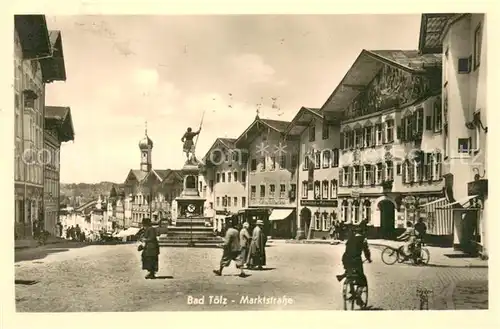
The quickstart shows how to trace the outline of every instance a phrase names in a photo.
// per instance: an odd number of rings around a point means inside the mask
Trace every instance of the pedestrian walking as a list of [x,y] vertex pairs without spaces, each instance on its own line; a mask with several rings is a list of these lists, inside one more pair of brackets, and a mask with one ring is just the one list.
[[76,224],[75,231],[75,235],[76,241],[81,241],[81,229],[79,225],[80,224]]
[[240,256],[242,261],[242,266],[246,265],[248,257],[248,252],[250,245],[251,237],[248,230],[249,230],[249,223],[245,222],[243,225],[242,229],[240,231],[240,238],[241,252]]
[[250,244],[249,253],[248,264],[249,268],[253,268],[257,267],[257,269],[262,270],[262,267],[266,265],[266,258],[265,247],[267,239],[263,231],[264,222],[261,220],[257,220],[256,225],[253,231],[252,235],[252,239]]
[[220,277],[224,268],[230,265],[231,261],[235,262],[236,266],[240,271],[239,277],[247,277],[243,269],[243,259],[241,259],[241,246],[240,242],[239,233],[237,229],[237,220],[233,219],[230,224],[231,225],[226,232],[224,242],[222,246],[223,250],[223,254],[220,262],[220,266],[218,270],[213,270],[214,274]]
[[141,221],[144,228],[144,233],[140,240],[141,242],[138,248],[138,251],[142,251],[141,257],[142,263],[142,269],[148,271],[148,273],[145,278],[148,279],[154,279],[159,267],[159,259],[158,255],[160,254],[159,246],[156,229],[151,225],[151,221],[149,218],[145,218]]

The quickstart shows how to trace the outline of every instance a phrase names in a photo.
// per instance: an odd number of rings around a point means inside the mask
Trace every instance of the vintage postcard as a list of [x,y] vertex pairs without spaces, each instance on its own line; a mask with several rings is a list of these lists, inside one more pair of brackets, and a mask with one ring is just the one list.
[[211,15],[15,14],[13,18],[13,146],[13,210],[14,263],[15,311],[18,317],[28,313],[131,312],[273,311],[444,310],[489,310],[488,258],[492,243],[487,234],[493,220],[488,213],[488,151],[487,58],[488,13],[447,12],[415,12],[406,14],[244,15]]

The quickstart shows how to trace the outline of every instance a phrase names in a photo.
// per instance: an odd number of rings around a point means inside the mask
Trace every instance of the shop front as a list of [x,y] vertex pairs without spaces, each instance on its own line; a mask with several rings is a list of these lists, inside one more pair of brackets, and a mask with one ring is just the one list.
[[293,239],[296,230],[295,209],[293,208],[273,208],[269,216],[270,231],[269,235],[275,239]]
[[[299,231],[305,231],[305,238],[310,239],[328,239],[331,226],[338,217],[337,213],[338,211],[338,201],[329,199],[316,199],[312,200],[304,199],[300,201],[298,213],[298,219]],[[299,236],[298,238],[304,238]]]

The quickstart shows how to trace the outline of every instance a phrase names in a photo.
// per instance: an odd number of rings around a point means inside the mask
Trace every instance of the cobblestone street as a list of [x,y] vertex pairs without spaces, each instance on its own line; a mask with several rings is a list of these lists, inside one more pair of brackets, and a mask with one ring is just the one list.
[[[333,277],[342,271],[340,261],[344,245],[272,245],[267,249],[269,269],[262,271],[248,271],[250,277],[240,278],[236,276],[238,272],[234,266],[229,267],[221,278],[214,276],[211,270],[217,267],[221,253],[220,249],[161,248],[160,269],[157,280],[144,280],[144,273],[140,269],[140,255],[134,245],[88,246],[55,253],[41,250],[43,258],[38,259],[33,255],[25,260],[16,262],[16,280],[20,280],[16,286],[16,304],[19,312],[133,311],[238,310],[342,310],[341,286]],[[487,305],[487,297],[472,297],[463,283],[487,281],[487,268],[467,268],[436,266],[418,267],[402,264],[387,266],[380,261],[380,248],[372,248],[374,262],[365,265],[370,287],[369,305],[372,310],[419,309],[419,299],[416,293],[418,286],[433,290],[429,303],[429,309],[445,309],[449,308],[468,309]],[[239,303],[242,296],[289,297],[294,302],[290,305],[251,305]],[[188,296],[205,297],[205,305],[187,305]],[[208,296],[222,296],[227,299],[227,304],[210,304]],[[16,255],[16,259],[23,259],[22,255]],[[36,251],[20,251],[24,253]]]

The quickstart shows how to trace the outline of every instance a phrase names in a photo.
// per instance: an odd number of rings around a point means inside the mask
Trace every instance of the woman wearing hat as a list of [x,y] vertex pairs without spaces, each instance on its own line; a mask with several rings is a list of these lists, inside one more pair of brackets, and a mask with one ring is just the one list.
[[144,233],[141,239],[142,243],[137,250],[142,251],[141,257],[142,261],[142,269],[148,271],[148,275],[144,278],[149,279],[154,279],[157,271],[158,273],[158,265],[159,263],[158,256],[160,252],[159,248],[159,244],[157,238],[157,233],[155,228],[151,226],[151,221],[149,218],[145,218],[141,221],[144,228]]
[[257,220],[256,225],[253,231],[251,243],[250,243],[248,264],[248,268],[257,267],[260,271],[266,264],[266,260],[265,247],[267,239],[263,231],[264,222],[261,220]]

